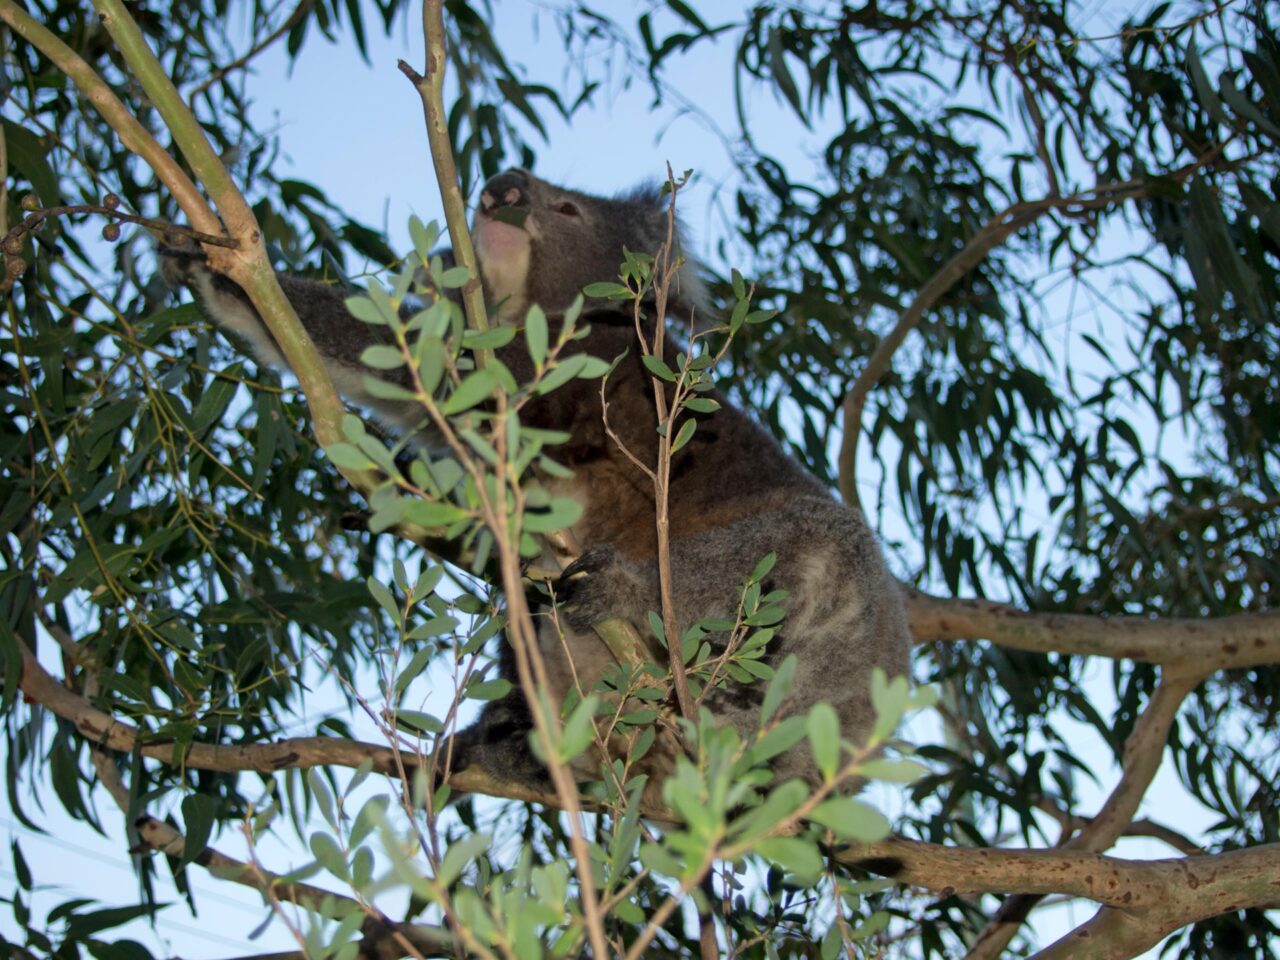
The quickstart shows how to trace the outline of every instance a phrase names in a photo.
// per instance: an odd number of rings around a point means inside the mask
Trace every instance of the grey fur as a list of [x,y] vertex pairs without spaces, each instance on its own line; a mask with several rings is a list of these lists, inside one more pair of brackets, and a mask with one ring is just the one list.
[[[674,599],[680,631],[706,617],[733,617],[744,580],[768,551],[778,555],[766,586],[787,591],[786,615],[768,653],[772,661],[794,653],[799,665],[787,712],[802,712],[818,701],[830,701],[841,718],[843,736],[858,743],[875,722],[869,695],[869,674],[877,665],[892,677],[908,672],[908,630],[899,591],[861,514],[839,504],[748,416],[719,397],[724,408],[707,418],[673,461],[670,507]],[[521,416],[528,425],[563,430],[573,437],[555,456],[574,471],[574,479],[549,484],[583,504],[584,513],[572,531],[585,553],[562,586],[567,636],[562,640],[546,620],[538,642],[560,697],[574,674],[588,690],[613,661],[591,626],[611,617],[622,617],[643,630],[650,610],[659,610],[654,511],[651,483],[604,433],[598,383],[577,380],[526,405]],[[486,184],[473,227],[487,301],[505,319],[520,320],[529,304],[538,303],[555,322],[584,285],[616,277],[623,250],[652,253],[666,236],[666,204],[654,189],[606,199],[556,187],[522,170],[508,170]],[[657,438],[650,377],[639,361],[630,316],[603,304],[587,304],[592,333],[569,348],[611,360],[626,353],[608,381],[609,424],[625,446],[650,465],[657,461]],[[378,411],[403,429],[412,429],[408,412],[382,409],[360,389],[360,353],[381,331],[347,316],[338,290],[284,277],[287,293],[347,398]],[[454,770],[476,764],[495,776],[541,787],[546,775],[528,748],[529,713],[519,689],[486,706],[475,725],[456,734],[450,748]],[[194,287],[213,319],[246,338],[261,360],[280,363],[278,350],[238,289],[188,257],[176,278]],[[705,702],[717,718],[749,737],[756,728],[764,683],[712,692]],[[672,309],[682,319],[703,308],[705,293],[691,265],[682,272]],[[774,761],[778,775],[816,777],[807,748],[798,747]],[[534,373],[519,339],[499,355],[521,383]],[[514,680],[512,652],[504,645],[499,672]]]

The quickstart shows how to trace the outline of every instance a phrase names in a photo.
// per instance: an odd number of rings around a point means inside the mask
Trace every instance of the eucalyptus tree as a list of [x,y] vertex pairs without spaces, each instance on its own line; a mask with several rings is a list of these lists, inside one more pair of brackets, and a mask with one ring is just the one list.
[[[254,887],[308,955],[947,956],[1129,957],[1157,944],[1176,957],[1273,956],[1280,852],[1275,743],[1280,622],[1273,605],[1280,531],[1277,282],[1280,275],[1280,56],[1272,8],[1243,0],[1135,7],[1119,26],[1096,29],[1086,5],[991,0],[752,6],[736,11],[672,0],[621,19],[572,3],[545,9],[575,69],[538,83],[492,32],[508,6],[304,0],[294,8],[193,2],[160,6],[0,0],[4,34],[0,218],[5,235],[0,608],[10,808],[26,826],[48,822],[47,798],[89,825],[124,811],[144,894],[139,906],[79,899],[33,914],[41,867],[13,846],[17,956],[145,957],[146,948],[111,931],[151,911],[157,869],[185,890],[192,869]],[[940,691],[941,743],[891,742],[891,722],[931,698],[886,681],[875,690],[884,721],[872,744],[842,743],[822,710],[791,726],[766,715],[755,743],[682,719],[689,753],[654,810],[621,766],[576,791],[563,763],[608,728],[637,746],[667,703],[668,664],[646,662],[623,625],[614,693],[544,710],[527,680],[556,791],[542,796],[463,774],[440,783],[432,751],[462,702],[506,692],[484,669],[505,633],[519,649],[530,626],[519,562],[572,518],[572,507],[538,495],[526,472],[555,441],[491,413],[595,368],[568,369],[542,317],[486,330],[459,215],[472,186],[507,165],[533,165],[547,120],[604,97],[616,66],[652,89],[655,115],[692,112],[719,133],[737,174],[727,195],[713,286],[725,323],[664,376],[719,388],[754,414],[882,534],[906,592],[916,647],[915,679]],[[420,93],[460,267],[437,258],[438,227],[412,223],[413,251],[399,251],[330,202],[323,187],[279,174],[277,135],[251,122],[255,57],[278,43],[292,56],[322,36],[364,53],[368,34],[422,14],[428,31],[428,66],[403,68]],[[434,461],[344,412],[265,266],[338,281],[372,263],[352,312],[387,329],[394,351],[367,356],[371,366],[412,365],[425,411],[456,444]],[[259,303],[297,377],[258,364],[156,279],[155,242],[180,233],[204,242]],[[745,587],[739,652],[722,662],[694,636],[669,645],[697,682],[760,682],[771,715],[788,682],[759,658],[775,616],[763,566]],[[284,876],[218,851],[215,830],[291,831],[305,838],[314,863]],[[819,788],[767,782],[767,754],[784,739],[806,737],[830,774]],[[737,114],[708,116],[676,67],[719,55],[733,75]],[[1214,820],[1195,836],[1164,820],[1149,787],[1163,764]],[[840,788],[852,777],[905,781],[906,810],[893,826]],[[1052,895],[1098,905],[1079,928],[1048,944],[1037,912]],[[491,371],[492,349],[527,349],[537,376],[522,385]],[[1130,835],[1166,844],[1170,859],[1148,863],[1106,854]],[[780,160],[779,115],[805,134],[813,164]],[[624,298],[663,277],[634,256],[611,293]],[[1080,730],[1106,744],[1117,771],[1090,771]],[[316,685],[333,700],[312,730],[295,724]],[[428,674],[457,688],[451,702],[423,704]],[[393,307],[415,291],[423,309],[407,323]],[[231,15],[250,18],[248,39],[225,30]],[[465,315],[441,290],[468,291]]]

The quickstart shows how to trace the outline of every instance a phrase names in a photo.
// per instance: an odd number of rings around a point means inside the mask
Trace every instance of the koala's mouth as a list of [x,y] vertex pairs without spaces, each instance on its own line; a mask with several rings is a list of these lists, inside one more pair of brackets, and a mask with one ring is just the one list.
[[530,234],[520,225],[514,225],[501,219],[485,215],[477,218],[473,231],[474,239],[483,259],[494,261],[508,260],[527,251],[530,243]]

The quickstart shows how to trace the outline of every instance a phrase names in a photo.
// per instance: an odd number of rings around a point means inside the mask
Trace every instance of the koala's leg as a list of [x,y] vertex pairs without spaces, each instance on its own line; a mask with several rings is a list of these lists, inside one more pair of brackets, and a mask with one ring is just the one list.
[[[820,700],[832,703],[841,719],[844,737],[858,743],[875,723],[869,695],[871,670],[879,665],[890,677],[907,673],[909,635],[898,586],[886,570],[877,544],[861,515],[825,498],[801,497],[783,509],[754,515],[696,535],[671,540],[672,592],[680,631],[707,617],[733,619],[741,599],[741,586],[761,558],[774,551],[778,560],[764,583],[765,591],[786,590],[786,614],[766,656],[770,664],[794,653],[798,670],[784,711],[801,713]],[[660,609],[656,563],[631,561],[606,546],[587,550],[567,586],[568,616],[576,630],[612,616],[624,618],[643,630],[648,611]],[[745,737],[756,731],[765,682],[731,684],[708,693],[704,702],[720,721],[733,723]],[[774,764],[779,773],[808,775],[813,771],[806,751],[793,751]]]
[[546,769],[533,755],[529,740],[533,724],[523,692],[516,686],[506,697],[487,703],[474,724],[456,733],[449,742],[440,748],[443,755],[448,755],[451,771],[478,768],[497,780],[509,782],[543,791],[551,791],[551,785]]
[[[529,742],[533,722],[523,690],[519,688],[514,649],[505,642],[500,650],[499,675],[513,683],[513,688],[505,697],[487,704],[474,724],[456,734],[452,741],[451,770],[462,770],[475,765],[495,778],[542,790],[551,790],[551,784],[544,766],[534,758]],[[563,704],[571,690],[580,689],[583,695],[589,694],[615,660],[594,630],[579,632],[544,613],[538,617],[537,641],[551,693],[556,702]],[[598,775],[600,758],[596,750],[590,748],[574,764],[574,772],[585,780]]]

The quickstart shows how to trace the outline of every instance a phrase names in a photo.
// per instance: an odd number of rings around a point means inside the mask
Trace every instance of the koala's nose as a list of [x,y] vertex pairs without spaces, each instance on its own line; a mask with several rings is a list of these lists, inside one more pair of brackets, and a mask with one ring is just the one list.
[[528,179],[523,170],[511,169],[494,176],[485,184],[480,199],[481,209],[487,213],[503,207],[528,207],[530,202],[528,191]]

